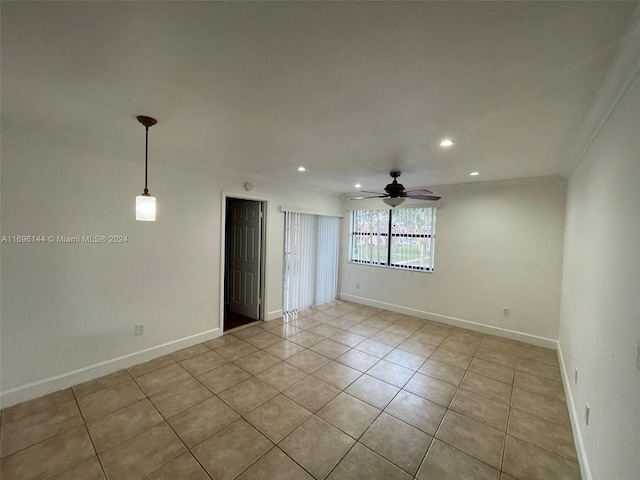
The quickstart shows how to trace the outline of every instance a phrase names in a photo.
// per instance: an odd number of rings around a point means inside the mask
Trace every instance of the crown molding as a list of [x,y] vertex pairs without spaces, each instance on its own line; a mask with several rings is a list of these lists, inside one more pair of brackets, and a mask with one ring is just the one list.
[[569,179],[597,136],[635,79],[640,73],[640,3],[632,15],[629,28],[621,41],[614,60],[584,122],[581,127],[576,139],[571,157],[572,161],[564,176]]

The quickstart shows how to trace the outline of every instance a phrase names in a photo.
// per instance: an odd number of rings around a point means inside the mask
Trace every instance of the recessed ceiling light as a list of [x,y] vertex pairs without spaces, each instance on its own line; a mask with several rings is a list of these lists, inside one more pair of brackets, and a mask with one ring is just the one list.
[[441,139],[440,146],[443,147],[447,148],[453,146],[454,142],[450,139],[448,138],[446,138],[442,140]]
[[475,171],[473,172],[471,172],[470,175],[473,176],[478,176],[479,174],[479,172]]
[[304,166],[299,166],[298,169],[299,172],[303,172],[307,170],[306,169]]
[[359,189],[360,187],[361,189],[361,184],[358,183],[354,185],[354,187]]

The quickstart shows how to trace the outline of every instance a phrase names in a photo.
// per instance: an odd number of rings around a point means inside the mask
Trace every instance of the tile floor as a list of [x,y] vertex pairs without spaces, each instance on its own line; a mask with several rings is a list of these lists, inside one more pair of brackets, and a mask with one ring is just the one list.
[[486,480],[579,479],[580,475],[555,351],[374,308],[338,301],[289,318],[262,323],[45,397],[7,408],[2,413],[0,472],[4,480],[56,479],[109,480],[353,479]]

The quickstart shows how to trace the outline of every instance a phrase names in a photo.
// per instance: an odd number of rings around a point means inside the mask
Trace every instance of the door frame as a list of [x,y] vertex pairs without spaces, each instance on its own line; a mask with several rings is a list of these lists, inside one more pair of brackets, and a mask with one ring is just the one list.
[[262,203],[262,211],[263,215],[262,219],[260,257],[260,266],[261,270],[259,291],[259,295],[262,300],[260,311],[259,320],[265,320],[267,309],[267,265],[266,258],[267,254],[268,222],[268,201],[266,198],[245,193],[239,193],[222,191],[221,201],[220,246],[220,288],[219,297],[220,301],[219,310],[219,330],[224,333],[225,290],[226,250],[226,226],[227,216],[226,212],[227,198],[256,201]]

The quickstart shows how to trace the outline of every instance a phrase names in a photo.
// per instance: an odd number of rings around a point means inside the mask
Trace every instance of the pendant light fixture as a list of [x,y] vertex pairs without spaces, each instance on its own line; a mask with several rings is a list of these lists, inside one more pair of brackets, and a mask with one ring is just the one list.
[[148,132],[149,128],[157,123],[157,120],[153,118],[145,116],[136,116],[137,120],[145,127],[146,134],[145,139],[145,187],[142,194],[136,197],[136,220],[141,221],[155,221],[156,213],[156,201],[155,197],[150,196],[147,186],[148,168]]

